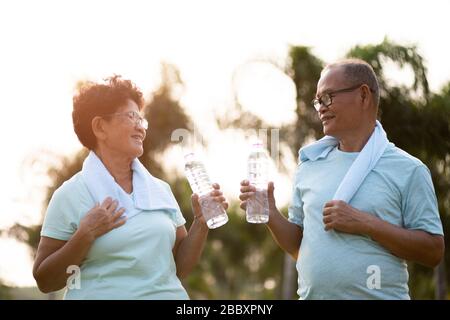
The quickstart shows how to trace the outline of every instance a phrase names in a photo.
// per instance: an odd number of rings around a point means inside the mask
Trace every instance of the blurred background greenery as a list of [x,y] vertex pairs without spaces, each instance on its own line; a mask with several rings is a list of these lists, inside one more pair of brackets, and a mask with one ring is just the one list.
[[[401,148],[422,160],[431,171],[445,233],[450,229],[450,83],[445,84],[439,92],[431,92],[428,85],[427,70],[422,57],[415,46],[407,46],[385,39],[382,43],[352,47],[345,56],[361,58],[372,65],[380,80],[381,96],[379,117],[391,141]],[[192,299],[296,299],[297,277],[293,261],[277,247],[265,226],[247,224],[236,199],[227,199],[232,202],[228,212],[230,219],[227,225],[210,232],[200,263],[184,283]],[[151,129],[144,143],[145,152],[140,160],[156,176],[169,182],[187,221],[187,227],[193,221],[190,200],[191,191],[185,177],[164,167],[162,159],[165,151],[174,146],[170,136],[174,129],[185,128],[190,131],[196,129],[190,116],[180,103],[180,96],[173,93],[183,84],[177,68],[172,65],[163,65],[161,86],[152,95],[146,106],[146,115]],[[297,91],[296,117],[292,122],[280,127],[280,157],[284,159],[296,159],[299,148],[312,139],[318,139],[324,134],[315,110],[309,105],[315,94],[316,85],[325,62],[312,53],[312,48],[301,46],[291,46],[283,72],[292,79]],[[445,260],[434,270],[409,262],[411,295],[413,299],[448,299],[446,274],[450,270],[449,251],[445,250]],[[80,169],[88,151],[82,149],[75,155],[57,155],[50,163],[47,173],[51,183],[46,193],[46,205],[55,190]],[[263,119],[243,108],[236,93],[235,102],[227,115],[216,118],[219,128],[245,132],[246,129],[271,128]],[[2,232],[29,245],[34,255],[38,244],[41,225],[31,226],[17,224]],[[412,87],[390,83],[385,75],[386,64],[394,64],[401,68],[412,68],[414,79]],[[47,296],[39,294],[36,288],[18,290],[0,284],[0,299],[61,298],[61,292]],[[294,174],[286,167],[281,167],[282,173],[288,175]],[[280,69],[268,60],[264,62]],[[283,208],[282,212],[287,215],[287,208]]]

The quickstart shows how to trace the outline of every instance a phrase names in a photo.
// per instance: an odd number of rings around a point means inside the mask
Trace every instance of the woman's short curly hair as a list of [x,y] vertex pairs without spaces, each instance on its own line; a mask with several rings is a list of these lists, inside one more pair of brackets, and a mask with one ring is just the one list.
[[80,88],[78,93],[73,98],[73,110],[72,115],[74,130],[80,141],[85,147],[91,150],[95,148],[97,144],[96,138],[93,132],[91,123],[93,118],[97,116],[104,116],[115,112],[130,99],[136,103],[141,111],[144,104],[142,92],[129,80],[121,79],[121,75],[115,75],[106,79],[104,84],[88,82]]

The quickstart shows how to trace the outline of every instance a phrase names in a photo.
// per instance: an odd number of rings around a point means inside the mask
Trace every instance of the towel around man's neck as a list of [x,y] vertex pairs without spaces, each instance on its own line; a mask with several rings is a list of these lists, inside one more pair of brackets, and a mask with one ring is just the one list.
[[[342,200],[348,204],[357,191],[364,180],[369,173],[374,167],[384,152],[389,143],[387,136],[380,122],[377,119],[375,128],[369,139],[350,167],[340,184],[332,200]],[[340,142],[335,138],[330,136],[326,136],[321,139],[300,149],[299,154],[299,159],[303,162],[308,160],[313,161],[326,157],[330,151],[334,149]]]
[[124,215],[130,218],[138,214],[144,210],[153,210],[162,209],[177,210],[178,206],[172,194],[163,186],[161,182],[150,174],[137,158],[133,160],[132,165],[133,176],[132,180],[133,188],[133,196],[125,192],[116,182],[97,155],[92,150],[84,161],[81,173],[84,181],[93,199],[100,204],[108,197],[119,202],[118,208],[123,207],[126,209]]

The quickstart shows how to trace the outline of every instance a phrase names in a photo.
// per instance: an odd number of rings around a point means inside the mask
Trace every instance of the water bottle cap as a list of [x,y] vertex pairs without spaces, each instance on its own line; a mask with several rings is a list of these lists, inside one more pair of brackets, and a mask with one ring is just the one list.
[[196,156],[194,152],[189,152],[185,154],[184,157],[185,161],[187,162],[192,160],[195,159]]
[[252,144],[252,146],[262,147],[263,146],[263,142],[262,141],[258,139],[259,140],[255,140]]

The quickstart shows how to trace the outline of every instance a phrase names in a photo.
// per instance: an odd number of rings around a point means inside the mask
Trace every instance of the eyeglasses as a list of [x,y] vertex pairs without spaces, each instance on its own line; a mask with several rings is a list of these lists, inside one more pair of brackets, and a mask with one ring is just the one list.
[[328,107],[333,103],[332,98],[333,98],[335,94],[340,93],[346,92],[350,92],[355,90],[362,86],[364,84],[358,84],[358,85],[347,88],[337,90],[325,93],[320,97],[311,101],[314,108],[318,111],[323,104],[324,107]]
[[137,112],[135,111],[126,111],[128,112],[124,112],[108,114],[102,117],[117,116],[123,116],[127,117],[130,121],[136,125],[140,125],[142,127],[146,130],[148,129],[148,121]]

